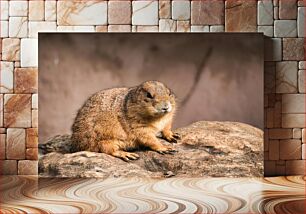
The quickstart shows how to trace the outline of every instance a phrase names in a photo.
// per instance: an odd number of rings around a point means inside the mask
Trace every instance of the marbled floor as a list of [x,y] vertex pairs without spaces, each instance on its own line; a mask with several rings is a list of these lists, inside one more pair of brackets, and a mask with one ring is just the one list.
[[155,179],[129,178],[95,179],[58,179],[40,178],[28,176],[4,176],[0,178],[1,190],[1,213],[103,213],[143,213],[147,212],[154,213],[237,213],[276,213],[280,214],[289,213],[297,214],[305,212],[305,177],[300,176],[265,178],[171,178],[159,180]]

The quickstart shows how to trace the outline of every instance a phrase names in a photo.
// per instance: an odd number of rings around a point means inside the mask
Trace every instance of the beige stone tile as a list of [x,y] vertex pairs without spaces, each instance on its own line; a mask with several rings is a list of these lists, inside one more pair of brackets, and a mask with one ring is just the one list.
[[207,25],[195,25],[191,26],[191,32],[209,32],[209,26]]
[[230,32],[256,32],[257,30],[257,20],[256,16],[257,10],[257,4],[256,0],[250,0],[246,1],[242,0],[227,0],[226,2],[225,13],[225,31]]
[[57,32],[76,32],[74,33],[79,32],[83,33],[86,32],[95,32],[95,27],[93,26],[57,26]]
[[282,121],[282,127],[285,128],[304,128],[305,126],[305,116],[306,114],[283,114]]
[[224,2],[222,1],[216,0],[213,0],[209,1],[192,1],[191,4],[191,24],[194,25],[223,25],[224,23]]
[[31,94],[5,94],[4,97],[4,126],[7,127],[31,127]]
[[108,32],[131,32],[131,25],[108,25]]
[[282,113],[306,113],[305,110],[305,94],[284,94],[282,97]]
[[108,23],[111,24],[131,24],[131,1],[109,1],[108,4]]
[[279,140],[270,140],[269,143],[269,160],[279,160]]
[[13,91],[13,77],[14,63],[12,62],[7,62],[1,61],[0,64],[0,71],[1,69],[0,76],[0,93],[12,93]]
[[17,161],[15,160],[0,160],[0,165],[1,169],[0,171],[0,175],[17,175]]
[[0,18],[1,22],[3,20],[8,20],[9,16],[9,2],[5,0],[1,1],[0,2]]
[[302,146],[301,140],[293,139],[289,140],[280,140],[280,159],[283,160],[297,160],[301,159],[301,144]]
[[0,134],[6,134],[6,128],[0,128]]
[[305,7],[306,5],[305,1],[303,0],[298,0],[297,5],[300,7]]
[[6,155],[7,159],[25,159],[25,129],[19,128],[8,128],[7,131],[6,151]]
[[279,0],[273,0],[273,6],[277,7],[276,6],[278,7],[279,5]]
[[225,30],[224,26],[222,25],[212,25],[211,27],[210,25],[210,30],[208,31],[213,32],[224,32]]
[[34,1],[29,1],[29,20],[32,21],[40,21],[44,20],[45,16],[44,12],[45,10],[45,3],[44,1],[36,0]]
[[273,12],[273,16],[274,20],[278,20],[279,18],[279,7],[274,7]]
[[304,127],[302,130],[302,143],[306,143],[306,130]]
[[306,144],[302,144],[302,159],[305,160],[306,158]]
[[167,1],[159,1],[159,18],[162,19],[167,19],[171,18],[171,1],[169,0]]
[[160,19],[159,22],[159,32],[176,32],[177,27],[176,23],[177,22],[171,19]]
[[297,91],[297,72],[298,74],[297,67],[297,62],[291,61],[287,61],[289,62],[277,62],[276,65],[276,92],[279,93],[296,93]]
[[301,139],[302,137],[302,129],[300,128],[294,128],[293,131],[293,138],[296,139]]
[[0,134],[0,159],[3,160],[5,159],[6,153],[6,147],[5,149],[6,145],[5,147],[6,141],[6,134]]
[[[172,1],[172,19],[177,20],[183,21],[185,20],[189,20],[190,18],[190,1],[181,1],[176,0]],[[184,30],[183,32],[185,32]]]
[[32,127],[37,128],[38,126],[38,110],[32,110]]
[[18,162],[18,175],[37,175],[38,173],[38,161],[32,160],[21,160],[19,161]]
[[27,16],[28,14],[28,1],[24,1],[20,0],[22,1],[9,1],[9,16]]
[[273,37],[274,30],[273,26],[258,26],[257,28],[257,32],[261,32],[262,33],[266,36],[269,37]]
[[26,17],[10,17],[9,20],[9,37],[12,37],[23,38],[27,37],[28,33],[28,18]]
[[94,0],[80,1],[67,1],[61,0],[57,2],[57,24],[66,26],[75,25],[107,25],[107,1]]
[[[137,32],[137,26],[133,25],[135,26],[132,26],[132,32]],[[150,27],[150,26],[149,25],[149,27]]]
[[36,128],[30,128],[26,129],[26,147],[29,148],[37,148],[38,146],[38,129]]
[[56,21],[56,7],[57,1],[53,0],[49,0],[45,1],[45,20],[48,21]]
[[300,60],[304,60],[305,53],[304,52],[304,38],[283,38],[283,60],[295,60],[299,61]]
[[279,0],[279,18],[282,19],[296,19],[297,17],[297,1],[295,0]]
[[190,22],[188,21],[177,21],[177,32],[190,32]]
[[274,36],[277,37],[297,37],[297,24],[296,20],[275,20],[274,23]]
[[136,30],[138,32],[158,32],[158,26],[135,26],[137,27]]
[[2,40],[2,59],[8,61],[16,61],[20,60],[20,39],[14,38],[6,38]]
[[306,161],[304,160],[288,160],[290,161],[286,161],[286,175],[305,175],[305,163]]
[[305,93],[305,70],[299,70],[298,73],[298,89],[299,93]]
[[132,24],[135,25],[158,25],[158,1],[133,1],[132,4]]
[[3,125],[3,113],[4,109],[3,100],[3,94],[0,94],[0,127],[4,126]]
[[15,93],[37,93],[38,83],[38,72],[37,68],[16,68],[14,73],[15,79],[14,89]]
[[300,61],[299,64],[299,69],[306,69],[306,61]]
[[25,39],[21,39],[21,67],[38,67],[38,39],[31,38],[27,38]]
[[285,129],[277,128],[275,129],[269,129],[269,139],[291,139],[292,137],[292,129]]
[[297,26],[298,30],[298,37],[305,37],[306,33],[305,35],[305,10],[306,10],[305,6],[303,7],[299,7],[298,10]]
[[15,61],[14,63],[14,67],[17,68],[21,67],[20,66],[20,61]]
[[29,37],[32,38],[38,38],[38,33],[41,32],[56,32],[57,30],[56,22],[37,21],[36,21],[30,21],[29,24]]
[[7,21],[0,21],[0,36],[1,38],[5,38],[9,36],[8,25],[9,22]]
[[257,21],[258,25],[273,25],[273,4],[272,0],[261,0],[257,2],[258,6],[257,13]]
[[29,160],[38,160],[38,148],[27,148],[26,151],[26,159]]
[[96,26],[95,29],[96,32],[107,32],[107,30],[108,26],[106,25],[103,26],[103,25],[99,26]]
[[38,109],[38,94],[33,94],[32,97],[32,109]]

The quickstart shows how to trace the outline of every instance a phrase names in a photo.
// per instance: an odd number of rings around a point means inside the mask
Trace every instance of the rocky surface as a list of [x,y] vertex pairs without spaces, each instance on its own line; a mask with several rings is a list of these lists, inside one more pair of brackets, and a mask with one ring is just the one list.
[[50,140],[45,144],[40,144],[40,151],[39,170],[40,176],[46,177],[50,176],[57,177],[118,177],[122,176],[159,177],[193,177],[197,176],[210,177],[240,177],[263,176],[263,131],[246,124],[234,122],[223,122],[201,121],[175,131],[182,135],[182,139],[177,143],[172,146],[179,151],[173,155],[162,155],[155,152],[146,150],[142,151],[135,151],[141,158],[135,161],[125,162],[119,159],[106,154],[83,151],[82,152],[70,153],[70,139],[68,135],[62,136],[57,136]]

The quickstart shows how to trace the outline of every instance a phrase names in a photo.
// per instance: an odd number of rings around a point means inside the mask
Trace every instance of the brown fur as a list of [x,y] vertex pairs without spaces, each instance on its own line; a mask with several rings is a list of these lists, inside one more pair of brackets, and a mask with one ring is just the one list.
[[174,152],[172,147],[162,145],[156,136],[160,133],[163,138],[170,142],[176,142],[180,135],[172,133],[171,127],[176,108],[175,95],[163,84],[156,81],[147,81],[136,87],[128,88],[115,88],[101,91],[96,93],[87,100],[76,116],[72,129],[73,133],[72,136],[73,146],[75,151],[82,151],[84,150],[109,154],[127,161],[133,159],[140,157],[135,153],[127,152],[142,147],[146,147],[163,154]]

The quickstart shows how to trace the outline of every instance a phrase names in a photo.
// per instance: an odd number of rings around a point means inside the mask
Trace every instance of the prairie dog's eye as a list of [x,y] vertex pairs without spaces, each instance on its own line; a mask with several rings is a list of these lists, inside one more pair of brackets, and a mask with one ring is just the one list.
[[146,97],[152,99],[153,97],[151,93],[147,92],[146,95]]

